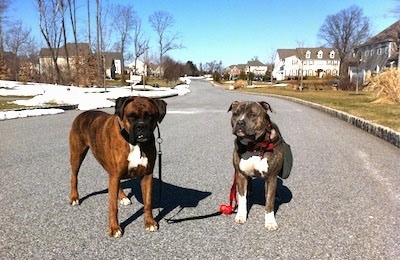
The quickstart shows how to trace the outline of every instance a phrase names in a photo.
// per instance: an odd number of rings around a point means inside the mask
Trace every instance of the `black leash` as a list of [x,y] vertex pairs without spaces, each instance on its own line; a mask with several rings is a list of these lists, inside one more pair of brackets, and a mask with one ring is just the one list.
[[159,125],[157,123],[157,128],[158,136],[156,140],[156,141],[158,144],[158,160],[159,178],[159,210],[161,207],[162,187],[162,155],[161,144],[163,141],[163,139],[161,138]]

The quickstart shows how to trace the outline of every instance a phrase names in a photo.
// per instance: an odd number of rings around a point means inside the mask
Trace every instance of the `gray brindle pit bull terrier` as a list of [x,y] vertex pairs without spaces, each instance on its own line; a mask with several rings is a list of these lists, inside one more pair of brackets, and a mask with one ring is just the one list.
[[283,139],[277,126],[271,121],[267,112],[272,110],[270,105],[266,102],[238,101],[234,101],[229,108],[227,112],[232,111],[231,123],[233,130],[233,134],[237,137],[234,144],[233,161],[236,176],[237,188],[237,201],[238,207],[235,222],[242,224],[246,222],[247,218],[247,187],[251,177],[265,178],[265,198],[266,202],[265,209],[265,228],[269,230],[274,230],[278,229],[278,225],[275,219],[274,212],[274,207],[277,184],[277,178],[283,166],[283,155],[284,151],[283,144]]

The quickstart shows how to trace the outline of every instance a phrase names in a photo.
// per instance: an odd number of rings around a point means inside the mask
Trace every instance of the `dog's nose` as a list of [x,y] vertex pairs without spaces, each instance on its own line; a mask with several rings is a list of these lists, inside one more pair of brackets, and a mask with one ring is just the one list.
[[137,125],[137,129],[142,131],[146,129],[144,128],[146,127],[144,122],[139,122]]
[[237,122],[237,126],[240,127],[244,127],[245,125],[245,121],[243,120],[238,120]]

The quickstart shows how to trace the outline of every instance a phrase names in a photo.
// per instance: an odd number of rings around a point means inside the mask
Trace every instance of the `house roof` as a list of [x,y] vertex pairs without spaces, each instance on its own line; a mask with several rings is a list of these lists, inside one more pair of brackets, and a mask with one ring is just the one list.
[[[91,53],[91,51],[89,43],[77,43],[77,48],[75,48],[75,44],[73,43],[67,43],[66,48],[70,57],[82,55],[85,55]],[[52,55],[50,49],[51,48],[43,48],[40,50],[40,54],[39,54],[41,58],[51,57]],[[61,57],[66,57],[66,51],[64,46],[63,46],[59,48],[59,52],[58,56]]]
[[280,59],[284,59],[288,57],[295,56],[297,55],[296,49],[278,49],[277,51]]
[[[326,48],[320,47],[322,48],[306,48],[286,49],[278,49],[277,51],[280,59],[284,59],[293,56],[301,57],[305,57],[307,51],[310,51],[310,59],[319,59],[318,56],[318,52],[322,50],[323,54],[322,59],[326,60],[331,59],[330,56],[331,51],[334,51],[336,55],[337,51],[335,49],[331,48]],[[334,60],[339,60],[339,56],[335,55],[333,59]]]
[[248,61],[247,64],[247,66],[255,66],[253,67],[260,66],[265,66],[263,63],[258,60],[251,60],[253,61]]
[[400,20],[399,20],[388,27],[384,30],[368,40],[363,44],[360,46],[363,46],[375,44],[382,42],[392,41],[397,42],[397,41],[400,37]]
[[[331,48],[297,48],[296,50],[298,54],[298,56],[303,56],[304,58],[306,54],[309,50],[310,52],[310,59],[318,59],[318,54],[321,50],[323,54],[322,59],[326,60],[331,59],[330,56],[330,54],[333,50],[336,54],[338,53],[335,49]],[[340,55],[335,55],[333,59],[339,60],[339,56]]]
[[120,52],[104,52],[103,55],[104,57],[105,67],[110,67],[112,65],[112,61],[114,60],[118,60],[122,61],[122,56]]

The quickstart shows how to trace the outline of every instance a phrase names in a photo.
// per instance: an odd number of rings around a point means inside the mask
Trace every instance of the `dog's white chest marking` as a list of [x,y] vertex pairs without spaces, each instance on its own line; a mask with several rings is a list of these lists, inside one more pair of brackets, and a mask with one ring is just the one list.
[[257,155],[252,155],[254,156],[243,156],[241,157],[245,157],[240,159],[239,166],[240,170],[244,172],[246,175],[250,175],[250,176],[254,175],[254,172],[257,171],[263,175],[267,173],[268,171],[269,166],[268,165],[267,158],[263,158]]
[[148,163],[148,158],[144,157],[142,157],[141,149],[140,149],[139,145],[133,145],[129,144],[130,150],[130,152],[127,159],[129,161],[128,170],[130,170],[139,166],[140,165],[147,167]]

